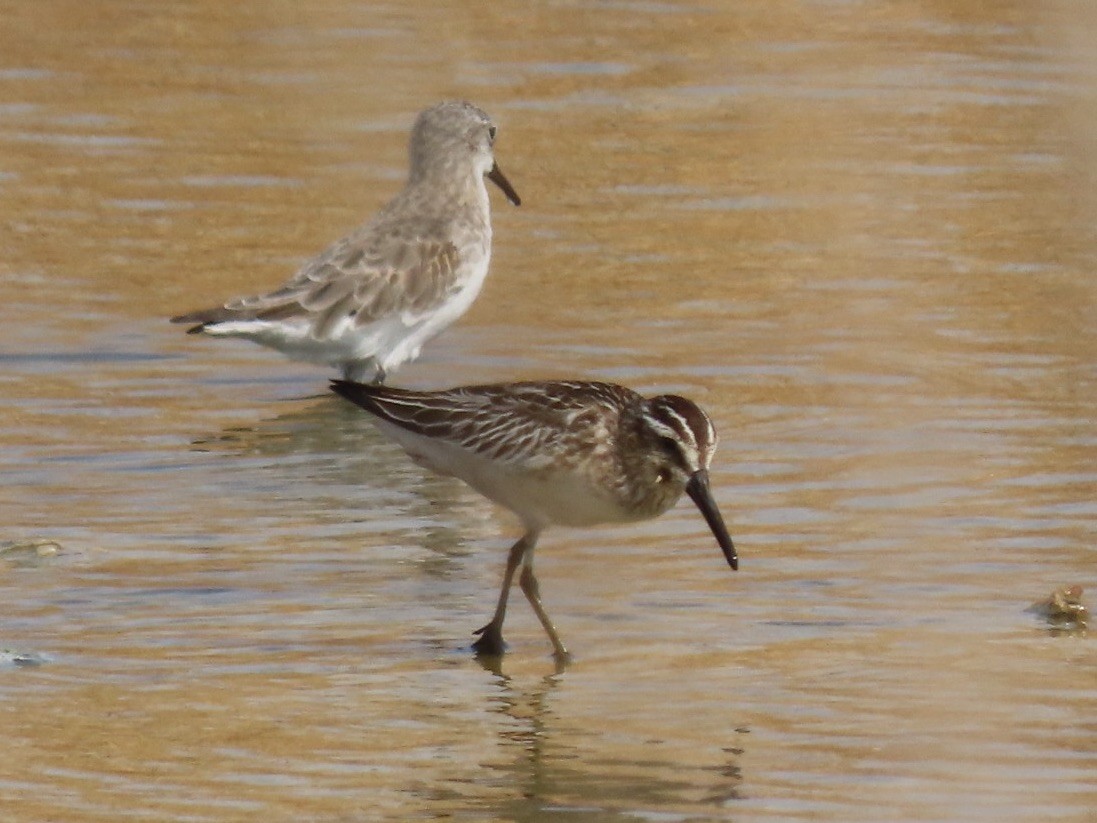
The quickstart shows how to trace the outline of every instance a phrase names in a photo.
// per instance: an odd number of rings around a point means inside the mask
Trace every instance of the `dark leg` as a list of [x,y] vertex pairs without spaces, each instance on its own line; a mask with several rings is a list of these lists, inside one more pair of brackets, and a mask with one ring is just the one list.
[[554,652],[558,660],[565,660],[569,659],[569,654],[558,635],[556,629],[540,601],[539,585],[534,573],[532,551],[526,558],[520,578],[520,585],[554,647]]
[[534,547],[538,536],[537,532],[528,532],[510,548],[502,586],[495,613],[489,623],[475,632],[481,637],[473,643],[473,648],[480,654],[496,656],[504,654],[505,646],[502,637],[502,627],[505,616],[508,594],[516,571],[526,553]]

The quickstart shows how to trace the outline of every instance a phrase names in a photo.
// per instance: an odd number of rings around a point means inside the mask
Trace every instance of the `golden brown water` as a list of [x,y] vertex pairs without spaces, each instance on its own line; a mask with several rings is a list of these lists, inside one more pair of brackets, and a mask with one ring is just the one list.
[[[7,3],[0,39],[0,541],[37,536],[60,542],[58,556],[0,556],[0,646],[44,662],[0,665],[0,820],[190,820],[1092,821],[1097,807],[1097,652],[1084,632],[1057,632],[1024,608],[1062,584],[1097,585],[1097,62],[1090,59],[1097,26],[1083,3],[643,3],[79,3]],[[579,375],[688,394],[708,407],[724,437],[713,482],[743,560],[733,575],[688,500],[661,520],[628,528],[546,534],[538,554],[544,599],[577,660],[558,674],[537,621],[518,598],[507,620],[511,651],[497,673],[480,667],[466,645],[490,612],[514,524],[458,483],[424,475],[346,405],[324,397],[326,374],[245,343],[188,338],[164,318],[222,297],[270,287],[394,193],[403,174],[406,131],[417,109],[452,95],[475,99],[500,121],[499,160],[526,203],[516,211],[497,195],[494,272],[474,309],[397,379],[415,385]]]

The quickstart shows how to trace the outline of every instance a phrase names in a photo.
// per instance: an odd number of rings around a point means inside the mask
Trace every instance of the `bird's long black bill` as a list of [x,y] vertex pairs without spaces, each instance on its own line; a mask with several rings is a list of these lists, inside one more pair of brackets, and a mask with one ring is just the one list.
[[686,486],[686,492],[698,507],[717,540],[732,570],[738,570],[738,559],[736,551],[723,519],[711,494],[708,475],[705,470],[699,470],[691,477]]
[[509,201],[516,206],[521,205],[521,200],[519,196],[496,163],[487,175],[488,179],[497,185],[504,193]]

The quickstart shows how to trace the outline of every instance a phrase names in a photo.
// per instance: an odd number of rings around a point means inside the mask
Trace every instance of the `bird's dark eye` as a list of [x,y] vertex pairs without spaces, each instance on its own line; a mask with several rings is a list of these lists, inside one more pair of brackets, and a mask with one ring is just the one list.
[[680,454],[678,445],[678,441],[673,438],[666,436],[659,436],[659,444],[664,451],[672,456],[677,458]]
[[493,125],[488,127],[489,141],[494,142],[497,132],[497,128]]
[[666,483],[670,481],[672,477],[672,472],[667,468],[662,468],[657,472],[656,479],[656,483]]

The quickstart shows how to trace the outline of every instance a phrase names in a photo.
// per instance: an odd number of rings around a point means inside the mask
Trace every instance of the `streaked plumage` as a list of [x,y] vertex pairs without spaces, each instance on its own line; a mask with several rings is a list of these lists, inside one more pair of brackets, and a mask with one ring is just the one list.
[[409,142],[410,173],[404,190],[369,221],[305,264],[283,287],[269,293],[230,300],[223,305],[174,317],[171,322],[195,324],[188,332],[246,338],[278,350],[295,359],[335,366],[349,379],[383,381],[385,374],[418,356],[422,345],[461,316],[477,297],[489,267],[492,239],[489,200],[484,178],[493,180],[516,206],[521,201],[493,159],[496,127],[485,113],[469,103],[447,102],[428,108],[417,117]]
[[708,488],[708,470],[718,439],[708,416],[693,402],[674,394],[648,398],[616,384],[577,381],[512,383],[462,387],[438,392],[419,392],[333,380],[332,389],[372,414],[379,428],[399,443],[416,462],[438,473],[457,476],[485,496],[514,512],[523,522],[526,534],[511,548],[498,605],[492,621],[478,632],[477,651],[499,655],[503,649],[501,632],[510,585],[519,564],[523,567],[520,584],[561,658],[568,654],[541,604],[533,568],[533,551],[541,531],[552,525],[581,526],[648,519],[664,513],[687,492],[700,509],[733,569],[738,565],[736,551]]

